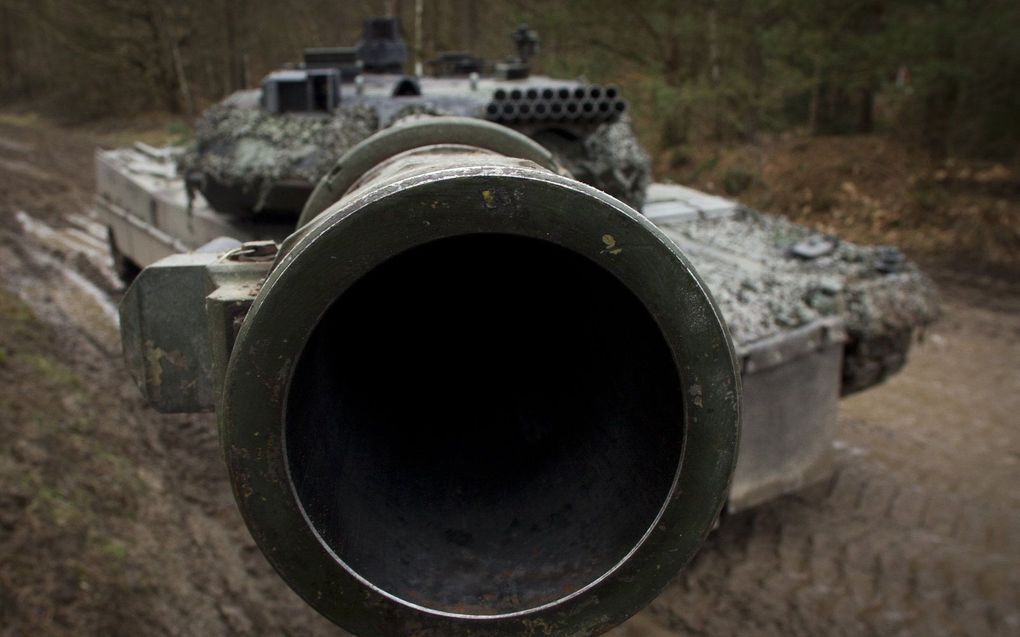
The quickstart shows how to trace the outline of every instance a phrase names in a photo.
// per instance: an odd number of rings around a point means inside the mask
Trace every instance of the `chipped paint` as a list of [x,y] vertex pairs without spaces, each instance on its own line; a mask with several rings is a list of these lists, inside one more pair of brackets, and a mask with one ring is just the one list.
[[689,391],[693,404],[700,408],[703,407],[703,392],[702,388],[700,384],[694,384],[690,386]]
[[622,252],[622,248],[619,247],[614,236],[610,234],[604,234],[602,237],[602,241],[605,246],[604,253],[608,253],[615,256]]
[[486,208],[491,209],[495,209],[496,205],[495,199],[493,191],[489,190],[484,190],[486,191],[482,191],[482,197],[484,201]]
[[161,360],[164,354],[162,349],[155,345],[152,340],[145,340],[144,357],[146,365],[146,387],[158,397],[162,382],[162,369]]

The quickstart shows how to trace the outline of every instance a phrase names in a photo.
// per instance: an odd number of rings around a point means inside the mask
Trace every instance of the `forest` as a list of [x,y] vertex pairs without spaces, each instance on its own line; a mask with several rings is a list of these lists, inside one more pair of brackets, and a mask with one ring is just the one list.
[[595,0],[580,1],[392,0],[387,1],[285,0],[0,0],[0,106],[37,110],[69,123],[155,112],[176,113],[187,119],[234,90],[257,85],[264,73],[298,57],[305,46],[354,45],[368,15],[397,15],[415,60],[429,60],[441,51],[466,50],[496,61],[512,53],[510,33],[521,22],[537,30],[542,40],[538,71],[551,75],[618,84],[629,99],[641,138],[653,151],[703,140],[748,142],[770,133],[794,131],[816,134],[878,133],[902,139],[937,158],[955,156],[1014,162],[1020,140],[1020,38],[1020,4],[1013,0]]

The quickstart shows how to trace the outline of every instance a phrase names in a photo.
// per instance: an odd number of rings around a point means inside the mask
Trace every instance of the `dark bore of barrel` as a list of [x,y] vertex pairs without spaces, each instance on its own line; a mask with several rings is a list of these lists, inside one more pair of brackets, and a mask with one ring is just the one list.
[[[519,611],[559,599],[605,573],[639,542],[667,496],[679,462],[676,426],[683,420],[679,384],[670,353],[655,322],[634,295],[605,270],[557,245],[505,235],[477,235],[442,240],[410,250],[379,266],[343,295],[322,319],[298,363],[288,402],[286,441],[295,490],[320,536],[352,570],[389,594],[436,609],[491,614]],[[626,334],[626,347],[605,347]]]

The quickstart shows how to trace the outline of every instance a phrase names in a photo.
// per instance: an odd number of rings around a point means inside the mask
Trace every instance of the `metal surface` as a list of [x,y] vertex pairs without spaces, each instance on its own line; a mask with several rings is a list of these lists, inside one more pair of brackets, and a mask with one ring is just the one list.
[[272,261],[232,261],[227,254],[197,252],[170,256],[144,269],[128,289],[120,305],[120,319],[123,351],[128,368],[150,406],[164,413],[185,413],[214,410],[219,398],[223,374],[240,324],[270,266]]
[[842,320],[830,317],[758,342],[738,346],[742,387],[742,412],[741,449],[727,506],[730,513],[746,509],[830,477],[833,471],[832,443],[836,435],[841,366],[846,335]]
[[728,200],[676,184],[655,183],[649,184],[642,213],[657,224],[732,216],[737,212],[740,206],[734,201]]
[[[211,357],[206,336],[205,298],[207,294],[207,267],[219,257],[208,254],[183,254],[167,258],[143,270],[135,284],[130,287],[120,305],[122,343],[126,362],[148,403],[159,411],[174,412],[210,410],[215,402],[211,377]],[[174,303],[163,303],[168,298],[176,299]]]
[[158,157],[138,147],[96,151],[96,207],[105,225],[110,229],[112,242],[123,255],[136,265],[145,267],[165,257],[195,249],[218,237],[228,236],[244,241],[262,239],[281,240],[294,230],[293,221],[270,218],[234,217],[212,210],[201,194],[195,193],[192,199],[182,178],[177,174],[173,155],[168,153]]

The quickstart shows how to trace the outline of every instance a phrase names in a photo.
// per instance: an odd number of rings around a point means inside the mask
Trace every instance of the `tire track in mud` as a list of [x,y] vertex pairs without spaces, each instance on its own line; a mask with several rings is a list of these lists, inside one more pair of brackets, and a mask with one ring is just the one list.
[[[56,329],[56,346],[63,352],[62,363],[84,380],[85,395],[74,398],[88,416],[89,438],[131,475],[118,477],[121,482],[136,481],[145,487],[118,518],[118,511],[102,523],[117,529],[124,556],[103,566],[90,566],[80,577],[97,581],[87,573],[97,568],[110,569],[100,579],[108,588],[92,592],[95,584],[59,581],[66,573],[79,571],[78,556],[56,563],[50,546],[38,547],[47,554],[39,558],[57,581],[24,588],[73,590],[61,605],[86,610],[80,617],[68,619],[57,609],[46,623],[56,634],[167,635],[258,635],[263,634],[344,635],[294,595],[271,569],[245,529],[232,499],[214,420],[211,415],[167,416],[154,413],[143,404],[122,363],[116,320],[104,311],[88,311],[86,304],[113,304],[110,298],[86,281],[78,288],[66,274],[72,258],[29,236],[0,230],[0,281],[23,298],[36,316]],[[102,476],[78,473],[85,464],[69,450],[40,447],[35,462],[64,464],[67,479],[87,489],[103,493]],[[98,596],[117,600],[117,604],[95,612],[87,601]],[[129,564],[134,588],[126,589],[116,573]],[[48,399],[64,403],[68,397],[54,396]],[[0,534],[0,547],[9,540]],[[35,435],[26,431],[24,441]],[[38,624],[21,624],[36,629]]]
[[[343,634],[317,615],[284,585],[255,547],[236,510],[223,465],[214,419],[207,414],[189,417],[153,415],[140,401],[132,383],[124,377],[119,353],[107,354],[73,325],[63,325],[59,339],[66,365],[86,379],[93,396],[82,405],[85,411],[96,418],[90,437],[145,487],[141,495],[124,510],[125,520],[118,519],[119,511],[102,524],[119,528],[116,546],[123,546],[124,556],[103,565],[90,565],[78,581],[46,583],[41,588],[71,589],[62,605],[88,606],[88,599],[101,596],[117,602],[97,612],[69,618],[62,612],[54,621],[65,628],[48,623],[53,634],[168,635],[258,635],[262,634],[335,635]],[[65,463],[67,479],[94,491],[106,491],[101,485],[86,486],[104,476],[79,474],[81,461],[72,454],[49,447],[39,450],[39,461]],[[55,579],[77,571],[78,555],[60,564],[49,546],[40,546],[40,561]],[[118,582],[112,590],[104,582],[117,579],[126,566],[134,588]],[[97,568],[105,571],[98,581],[91,573]]]
[[[69,239],[67,233],[58,231],[35,219],[22,210],[14,216],[23,233],[15,235],[7,231],[0,232],[0,276],[10,288],[40,316],[52,324],[73,326],[85,338],[106,355],[118,354],[120,349],[119,320],[115,301],[110,294],[119,292],[120,284],[95,249],[84,243]],[[81,261],[90,263],[92,272],[97,274],[106,289],[79,273]]]

